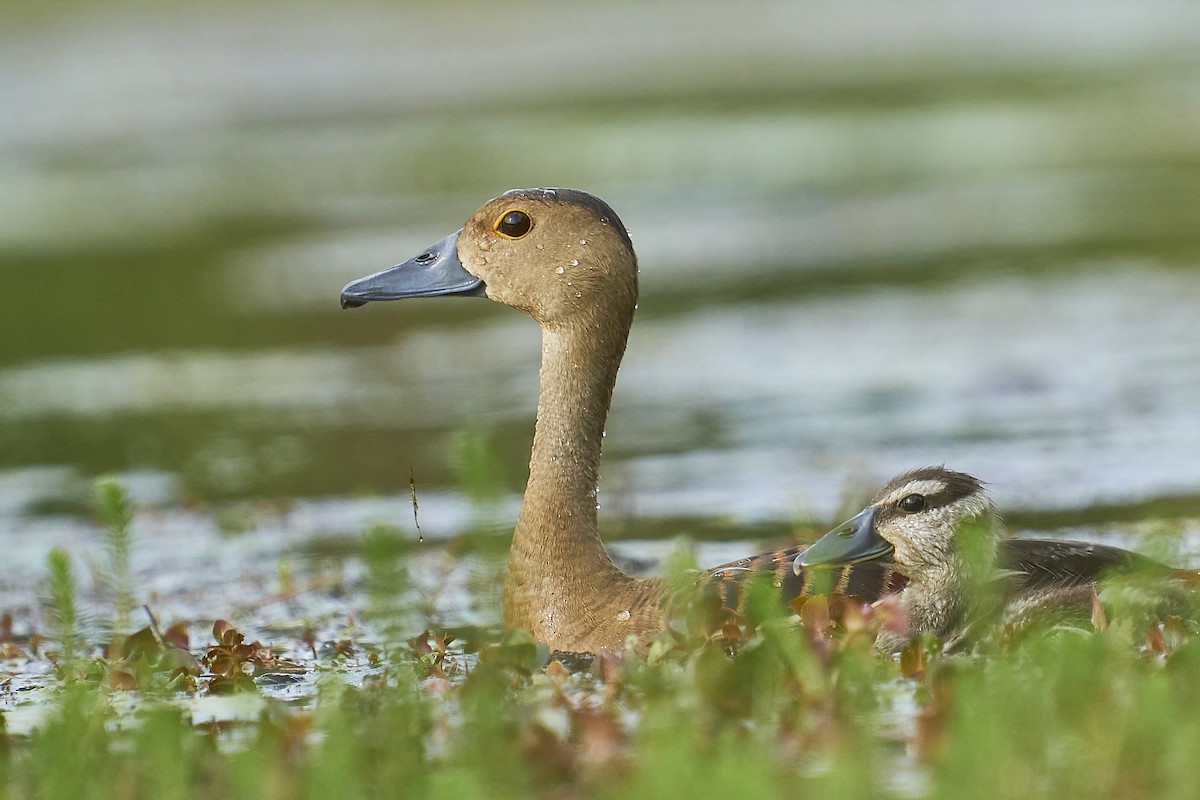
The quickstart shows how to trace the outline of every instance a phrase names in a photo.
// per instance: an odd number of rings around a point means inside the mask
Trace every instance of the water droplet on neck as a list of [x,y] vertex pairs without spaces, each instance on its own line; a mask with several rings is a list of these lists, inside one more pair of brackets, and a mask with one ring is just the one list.
[[565,270],[563,266],[559,266],[555,268],[555,272],[558,274],[564,274]]
[[587,245],[587,240],[585,239],[581,239],[580,242],[581,245]]
[[626,621],[630,619],[631,613],[627,610],[621,610],[616,616],[619,621]]
[[570,266],[575,267],[573,266],[578,266],[580,262],[576,259],[572,259],[569,263],[570,263]]

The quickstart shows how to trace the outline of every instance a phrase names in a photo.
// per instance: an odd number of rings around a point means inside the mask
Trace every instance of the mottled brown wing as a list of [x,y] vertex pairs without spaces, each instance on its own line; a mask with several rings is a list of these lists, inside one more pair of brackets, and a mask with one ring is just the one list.
[[787,603],[796,598],[816,594],[836,594],[857,596],[869,601],[875,601],[887,593],[897,591],[902,585],[902,577],[897,574],[892,565],[881,561],[862,562],[837,568],[821,568],[802,571],[800,575],[794,574],[793,563],[796,557],[806,549],[806,545],[767,552],[721,565],[708,570],[709,583],[717,592],[724,606],[741,611],[745,585],[755,577],[770,579],[779,590],[782,600]]

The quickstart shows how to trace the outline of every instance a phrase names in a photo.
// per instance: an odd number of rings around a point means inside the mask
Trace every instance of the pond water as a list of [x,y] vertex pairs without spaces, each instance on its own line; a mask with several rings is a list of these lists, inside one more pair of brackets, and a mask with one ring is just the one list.
[[[43,627],[38,598],[47,550],[66,545],[84,567],[103,550],[89,505],[91,479],[115,472],[139,501],[137,569],[142,595],[165,618],[200,620],[243,612],[246,627],[287,639],[308,619],[335,636],[353,615],[362,572],[353,555],[366,526],[389,522],[415,541],[408,477],[418,486],[422,535],[410,567],[433,620],[495,624],[494,570],[523,485],[536,391],[538,333],[528,318],[478,300],[434,300],[338,310],[342,284],[410,256],[458,227],[481,202],[513,186],[574,185],[605,197],[630,229],[642,264],[641,303],[609,421],[601,499],[605,529],[621,553],[652,565],[680,534],[704,541],[697,557],[712,563],[828,525],[869,487],[908,467],[940,462],[985,478],[1014,525],[1114,537],[1109,523],[1160,515],[1187,520],[1200,516],[1200,8],[1160,0],[971,12],[943,2],[851,8],[754,2],[734,16],[716,2],[580,9],[529,2],[478,25],[484,6],[394,8],[371,4],[231,4],[217,14],[183,6],[147,11],[131,4],[16,10],[0,35],[0,470],[1,600],[23,633]],[[313,590],[276,603],[282,574],[319,586],[332,569],[350,595]],[[492,542],[462,555],[464,533],[483,530]]]

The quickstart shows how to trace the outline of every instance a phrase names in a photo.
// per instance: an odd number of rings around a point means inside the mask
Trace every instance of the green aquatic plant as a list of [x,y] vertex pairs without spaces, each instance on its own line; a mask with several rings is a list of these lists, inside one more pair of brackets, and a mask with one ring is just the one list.
[[361,538],[360,550],[366,571],[367,606],[363,613],[364,618],[381,625],[385,631],[399,634],[398,625],[405,611],[403,601],[408,585],[408,576],[404,566],[403,557],[406,547],[402,534],[395,528],[383,525],[376,525],[368,529]]
[[[271,798],[416,796],[438,798],[650,798],[717,795],[754,798],[827,797],[1131,798],[1188,797],[1194,788],[1193,765],[1200,756],[1200,647],[1185,626],[1172,632],[1157,651],[1134,645],[1122,634],[1063,631],[1022,640],[1003,653],[984,658],[920,650],[921,670],[909,671],[871,646],[878,626],[888,624],[889,608],[815,598],[799,605],[799,620],[769,601],[771,587],[751,588],[742,614],[732,614],[655,662],[609,654],[565,667],[520,632],[511,632],[468,659],[429,635],[391,645],[419,669],[389,670],[350,686],[329,665],[315,701],[301,708],[266,699],[256,718],[195,724],[169,699],[153,700],[115,725],[103,689],[78,681],[54,700],[45,722],[26,740],[9,739],[14,754],[0,761],[0,796],[122,798],[261,796]],[[267,656],[225,623],[207,657],[211,671],[237,672]],[[894,723],[897,707],[910,709],[901,725]]]
[[73,677],[79,643],[79,630],[80,617],[77,603],[78,587],[70,555],[64,548],[55,547],[47,554],[49,595],[46,611],[53,624],[55,638],[59,644],[58,665],[62,674],[69,678]]
[[119,634],[128,631],[133,605],[133,585],[131,563],[134,542],[131,527],[134,514],[133,507],[127,492],[120,482],[114,478],[103,478],[96,481],[95,490],[97,510],[105,530],[105,542],[109,557],[108,572],[114,599],[114,632]]
[[[961,654],[946,654],[932,635],[916,638],[893,659],[873,647],[880,630],[902,623],[893,597],[871,605],[850,597],[805,597],[785,608],[769,578],[750,580],[741,588],[736,611],[722,606],[697,578],[694,553],[685,540],[670,555],[667,577],[676,609],[647,654],[551,655],[522,631],[446,631],[435,627],[411,584],[405,536],[391,527],[366,530],[357,544],[365,568],[363,626],[330,648],[305,634],[302,656],[251,640],[226,621],[213,625],[214,642],[190,652],[185,626],[149,627],[122,639],[103,659],[85,659],[72,557],[57,549],[48,558],[51,615],[61,674],[77,677],[48,699],[45,716],[31,734],[0,733],[9,756],[0,755],[0,798],[326,797],[593,798],[632,800],[678,796],[885,798],[1180,798],[1192,796],[1194,763],[1200,758],[1200,642],[1190,618],[1170,617],[1147,625],[1100,589],[1091,627],[1050,626]],[[303,680],[318,672],[317,693],[297,702],[272,697],[271,676]],[[256,702],[249,716],[199,716],[205,702]]]

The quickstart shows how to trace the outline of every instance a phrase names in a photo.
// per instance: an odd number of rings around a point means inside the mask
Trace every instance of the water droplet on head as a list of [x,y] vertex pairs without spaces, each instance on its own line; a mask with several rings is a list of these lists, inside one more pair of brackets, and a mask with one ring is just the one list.
[[559,266],[555,268],[555,272],[558,274],[564,274],[565,270],[563,266]]
[[587,240],[585,239],[581,239],[580,242],[581,245],[587,245]]
[[569,263],[570,263],[570,266],[575,267],[573,266],[578,266],[580,262],[576,259],[572,259]]
[[471,260],[473,265],[478,266],[484,266],[487,264],[487,260],[483,257],[478,255],[471,258]]
[[625,621],[629,619],[631,615],[628,610],[623,610],[617,613],[617,619],[620,621]]
[[581,292],[577,291],[575,293],[575,297],[580,298],[582,297]]
[[539,244],[536,245],[536,249],[540,251],[540,250],[544,250],[544,245],[543,245],[539,243]]

